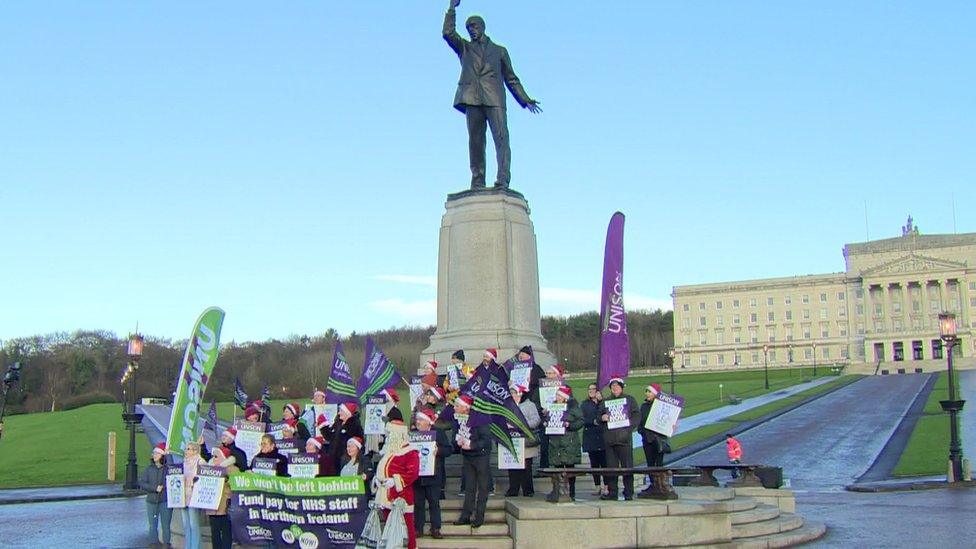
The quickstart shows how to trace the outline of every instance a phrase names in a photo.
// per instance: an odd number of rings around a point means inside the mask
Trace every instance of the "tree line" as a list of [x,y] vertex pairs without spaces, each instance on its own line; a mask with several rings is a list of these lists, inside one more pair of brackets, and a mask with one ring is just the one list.
[[[124,398],[120,378],[130,359],[126,356],[127,338],[106,330],[80,330],[72,333],[62,332],[6,340],[0,350],[0,366],[5,367],[19,360],[24,365],[21,380],[8,396],[8,413],[63,410],[94,403],[121,402]],[[208,385],[207,400],[232,400],[235,379],[240,379],[249,395],[256,399],[267,383],[273,398],[307,398],[313,388],[324,386],[330,369],[334,343],[340,334],[331,328],[318,335],[294,335],[282,340],[223,344],[213,376]],[[596,371],[599,345],[599,315],[595,311],[567,317],[542,317],[542,331],[550,350],[569,371]],[[365,333],[354,333],[341,338],[348,362],[356,377],[364,359],[366,337],[372,337],[406,377],[416,372],[419,354],[428,345],[434,326],[393,328]],[[144,353],[138,364],[136,395],[168,398],[173,391],[187,342],[145,335]],[[657,311],[628,311],[628,334],[630,339],[632,368],[650,368],[666,365],[666,352],[673,343],[672,312]],[[481,357],[468,357],[468,362],[477,362]]]

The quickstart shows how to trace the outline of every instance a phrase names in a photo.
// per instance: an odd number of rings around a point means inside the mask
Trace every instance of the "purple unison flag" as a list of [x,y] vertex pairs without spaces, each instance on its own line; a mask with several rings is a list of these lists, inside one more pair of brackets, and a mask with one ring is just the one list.
[[239,378],[235,378],[235,404],[243,410],[246,409],[248,401],[248,396],[240,382]]
[[472,417],[482,416],[488,420],[477,419],[476,423],[488,423],[493,438],[511,452],[515,451],[510,432],[512,428],[521,432],[528,440],[534,440],[535,436],[532,430],[528,427],[527,422],[521,410],[515,402],[509,390],[509,378],[505,369],[496,365],[495,368],[482,368],[484,374],[471,377],[474,383],[468,386],[473,398]]
[[362,373],[357,386],[357,393],[360,403],[365,404],[370,396],[376,395],[385,389],[396,385],[403,380],[395,366],[375,344],[371,338],[367,338],[365,359]]
[[330,376],[326,385],[326,402],[330,404],[340,404],[348,402],[355,402],[358,400],[355,387],[348,364],[345,358],[341,342],[337,340],[335,344]]
[[601,302],[601,317],[600,362],[598,376],[598,387],[605,388],[613,378],[625,378],[629,375],[630,355],[625,312],[623,300],[623,244],[624,214],[617,212],[612,216],[608,229],[606,242]]
[[215,401],[212,401],[211,405],[209,409],[206,422],[212,430],[216,433],[218,428],[217,415],[217,409]]

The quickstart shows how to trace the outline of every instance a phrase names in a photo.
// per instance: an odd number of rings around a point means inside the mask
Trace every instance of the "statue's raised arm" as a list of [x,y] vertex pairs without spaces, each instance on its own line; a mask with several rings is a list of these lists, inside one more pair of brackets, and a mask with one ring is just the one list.
[[455,7],[460,4],[460,0],[449,0],[449,6],[444,21],[442,35],[445,40],[460,58],[461,57],[465,41],[456,31],[456,14]]

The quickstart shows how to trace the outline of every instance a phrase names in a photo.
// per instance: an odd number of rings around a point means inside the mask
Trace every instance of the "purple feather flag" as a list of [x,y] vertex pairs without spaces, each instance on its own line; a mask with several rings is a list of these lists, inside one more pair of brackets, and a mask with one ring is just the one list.
[[375,344],[371,338],[367,338],[365,360],[363,368],[356,391],[361,403],[365,404],[369,397],[377,395],[387,388],[396,386],[403,381],[395,366]]
[[616,378],[624,379],[629,375],[630,361],[630,353],[625,310],[623,299],[623,245],[624,215],[617,211],[611,218],[606,238],[601,305],[601,319],[600,362],[598,376],[598,386],[602,388],[608,385],[611,379]]
[[355,387],[348,364],[345,357],[340,340],[335,342],[331,373],[326,385],[326,402],[330,404],[340,404],[348,402],[357,402],[358,400]]
[[216,433],[218,428],[217,409],[215,401],[212,401],[208,413],[206,422],[212,430]]

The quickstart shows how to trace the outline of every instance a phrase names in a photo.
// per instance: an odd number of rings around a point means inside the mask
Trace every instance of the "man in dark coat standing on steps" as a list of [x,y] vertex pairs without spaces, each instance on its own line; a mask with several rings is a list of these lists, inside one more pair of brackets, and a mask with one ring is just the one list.
[[[488,483],[490,472],[491,437],[488,425],[470,426],[467,420],[456,421],[455,443],[460,449],[463,459],[463,479],[466,486],[464,504],[459,519],[453,523],[459,525],[469,524],[474,528],[480,527],[484,522],[489,492]],[[468,395],[461,395],[455,401],[455,417],[467,416],[470,412],[473,399]]]
[[531,99],[526,93],[514,71],[507,50],[491,41],[484,33],[486,24],[480,16],[470,16],[465,25],[471,41],[463,39],[456,31],[456,16],[455,9],[461,0],[449,0],[449,7],[444,20],[443,37],[458,56],[461,63],[461,72],[454,100],[454,107],[466,115],[469,138],[469,153],[472,176],[471,189],[485,188],[486,126],[490,127],[496,150],[497,168],[495,188],[508,188],[511,176],[510,171],[511,154],[507,124],[506,98],[503,84],[512,94],[520,105],[534,113],[542,112],[538,101]]

